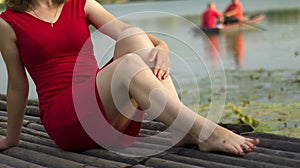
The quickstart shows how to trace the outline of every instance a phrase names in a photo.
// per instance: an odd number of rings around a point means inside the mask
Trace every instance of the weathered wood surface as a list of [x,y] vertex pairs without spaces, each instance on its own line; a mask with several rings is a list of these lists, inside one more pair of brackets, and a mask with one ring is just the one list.
[[[0,152],[0,168],[4,168],[19,167],[17,168],[30,167],[77,168],[81,167],[90,168],[94,167],[109,168],[126,168],[130,167],[135,168],[145,168],[149,167],[160,168],[187,168],[204,167],[221,168],[254,167],[258,168],[263,167],[271,168],[278,167],[300,167],[300,139],[281,136],[263,133],[248,133],[244,136],[253,137],[259,137],[262,141],[254,151],[243,156],[234,156],[229,154],[219,153],[210,153],[200,152],[196,146],[182,147],[174,147],[164,152],[148,157],[131,157],[117,154],[100,148],[96,149],[92,149],[80,152],[71,152],[60,150],[49,137],[37,116],[38,107],[38,103],[31,102],[27,107],[25,119],[24,119],[20,145]],[[169,145],[171,136],[168,132],[164,132],[160,137],[154,137],[149,140],[142,141],[134,145],[136,151],[141,152],[146,148],[155,149],[155,147]],[[140,135],[142,137],[154,135],[167,128],[161,123],[150,121],[146,121],[143,125]],[[6,104],[5,98],[0,100],[0,135],[5,135],[7,123]],[[252,131],[251,128],[245,125],[232,125],[228,124],[223,126],[239,133]]]

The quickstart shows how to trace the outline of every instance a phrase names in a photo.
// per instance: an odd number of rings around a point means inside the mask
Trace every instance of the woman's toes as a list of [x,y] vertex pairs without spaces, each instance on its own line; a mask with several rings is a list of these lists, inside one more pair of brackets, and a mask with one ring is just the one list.
[[260,144],[258,143],[260,142],[258,138],[254,139],[246,138],[246,141],[252,143],[254,145]]
[[227,151],[235,155],[239,155],[239,150],[235,147],[234,146],[229,150]]
[[255,145],[252,145],[254,144],[247,141],[246,140],[244,145],[243,145],[245,149],[249,151],[249,150],[252,151],[253,150]]
[[252,150],[251,144],[248,144],[246,143],[241,145],[243,150],[247,152],[251,152]]
[[255,146],[259,144],[260,142],[260,141],[257,137],[255,140]]
[[241,145],[237,144],[239,143],[234,144],[235,143],[231,144],[232,146],[235,150],[235,152],[232,152],[233,154],[238,155],[243,155],[244,154],[244,150],[242,149]]
[[238,146],[239,155],[244,155],[245,153],[242,147],[240,146]]

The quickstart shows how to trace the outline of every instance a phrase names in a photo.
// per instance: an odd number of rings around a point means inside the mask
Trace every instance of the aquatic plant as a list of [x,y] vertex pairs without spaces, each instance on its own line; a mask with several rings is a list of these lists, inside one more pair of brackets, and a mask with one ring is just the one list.
[[239,107],[232,104],[233,103],[228,103],[228,105],[226,106],[230,107],[232,111],[237,118],[235,122],[233,123],[238,124],[246,124],[251,126],[255,128],[256,127],[258,126],[259,122],[258,120],[254,119],[248,115],[245,114]]

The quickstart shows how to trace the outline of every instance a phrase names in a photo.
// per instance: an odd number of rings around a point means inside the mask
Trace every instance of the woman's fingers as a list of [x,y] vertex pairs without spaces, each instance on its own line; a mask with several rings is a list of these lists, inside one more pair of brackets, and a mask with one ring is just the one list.
[[153,70],[153,74],[156,76],[157,76],[160,69],[159,66],[155,66]]
[[153,72],[155,76],[158,76],[156,77],[160,80],[166,79],[168,77],[169,73],[169,68],[167,69],[159,68],[158,66],[154,68]]
[[153,48],[153,49],[150,56],[149,61],[155,61],[155,66],[153,70],[154,75],[160,80],[167,78],[167,77],[169,74],[170,64],[168,52],[166,49],[158,48]]
[[158,51],[160,51],[158,49],[154,47],[151,52],[150,54],[149,61],[152,62],[155,60],[157,55],[158,55]]
[[166,72],[165,70],[165,72],[162,79],[166,79],[169,75],[170,71],[170,68],[168,68]]

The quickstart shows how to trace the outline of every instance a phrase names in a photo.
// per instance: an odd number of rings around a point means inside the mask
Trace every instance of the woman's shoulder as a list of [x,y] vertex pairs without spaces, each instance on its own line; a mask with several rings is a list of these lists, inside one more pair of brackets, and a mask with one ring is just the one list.
[[4,32],[4,30],[6,30],[12,27],[10,26],[9,22],[7,21],[8,20],[4,18],[6,17],[2,17],[6,15],[2,13],[1,13],[0,16],[0,32]]
[[11,9],[7,9],[1,13],[0,14],[0,28],[2,32],[5,29],[10,29],[13,27],[11,27],[16,14],[17,14],[19,13]]
[[12,42],[16,40],[16,36],[13,29],[9,23],[2,18],[0,16],[0,52],[3,48],[1,47],[6,46],[2,44],[7,44],[7,42],[12,40]]
[[1,11],[0,16],[1,17],[9,15],[13,15],[19,13],[21,13],[16,11],[15,11],[9,8],[5,9],[2,13]]
[[0,14],[0,18],[1,18],[10,24],[11,24],[12,20],[18,15],[21,13],[19,12],[17,12],[11,9],[7,9],[1,13]]

